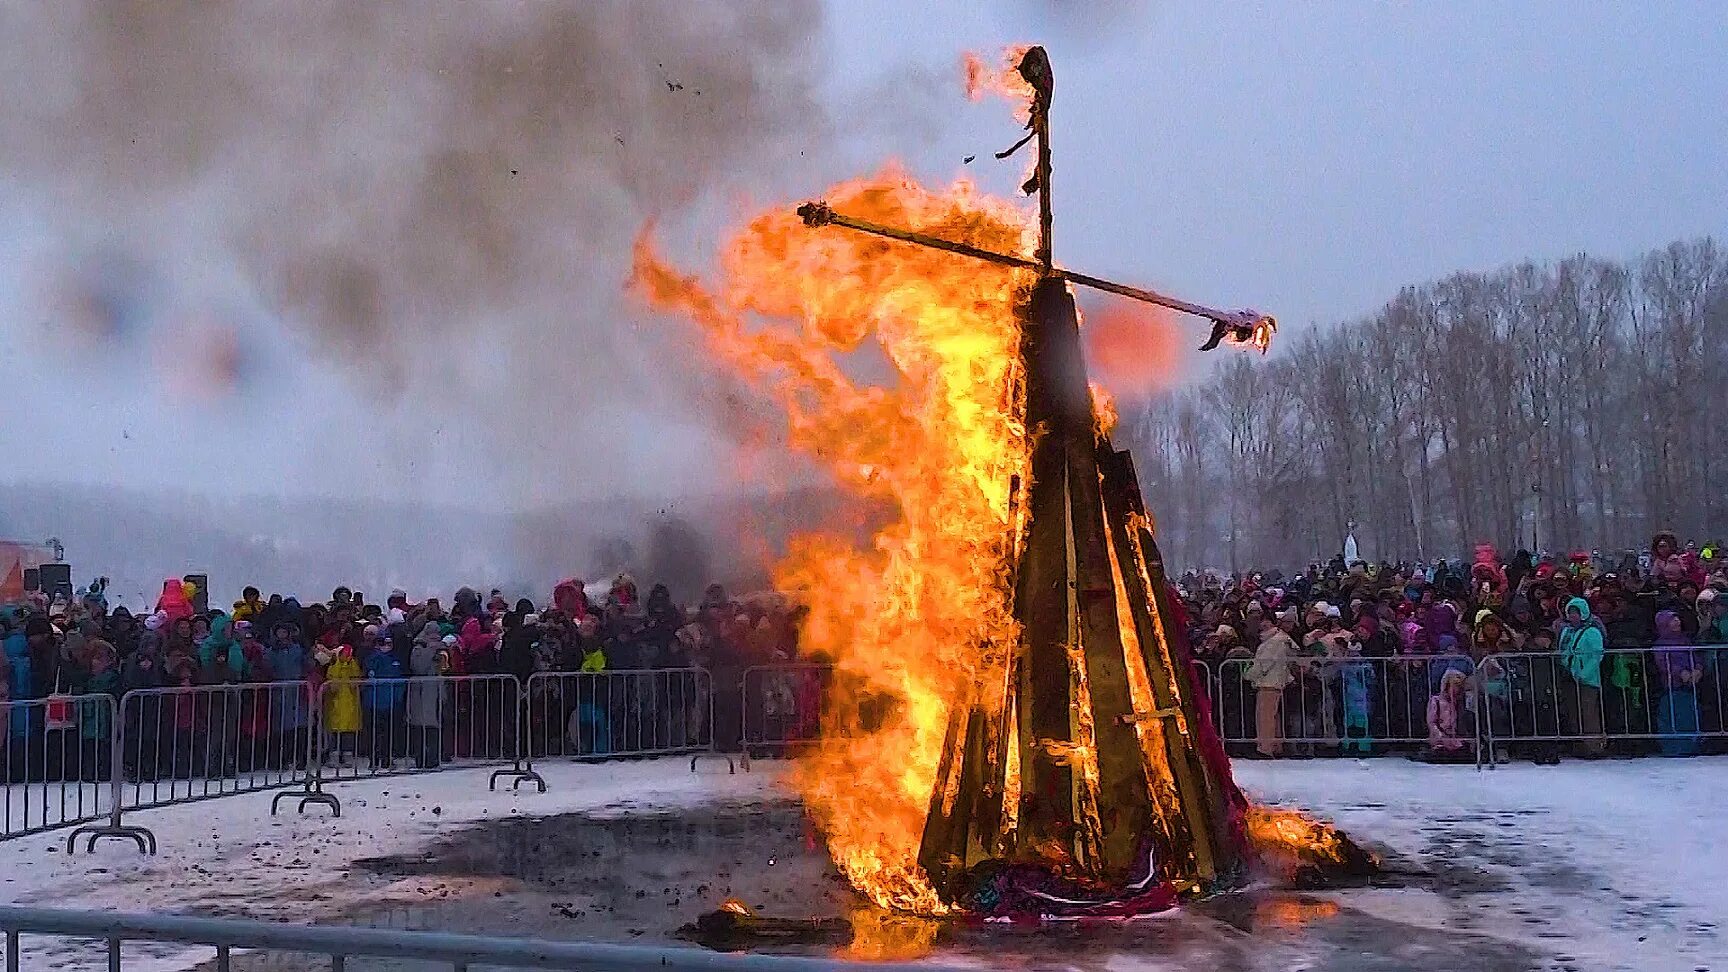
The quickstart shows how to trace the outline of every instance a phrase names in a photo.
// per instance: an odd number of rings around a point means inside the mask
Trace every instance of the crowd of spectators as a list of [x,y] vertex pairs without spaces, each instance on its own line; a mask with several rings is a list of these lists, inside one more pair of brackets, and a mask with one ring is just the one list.
[[1612,558],[1584,552],[1560,558],[1520,550],[1507,559],[1484,543],[1469,562],[1346,564],[1342,557],[1287,578],[1274,570],[1232,577],[1190,571],[1179,579],[1194,654],[1216,676],[1223,733],[1236,755],[1252,759],[1408,750],[1431,760],[1474,760],[1483,738],[1501,743],[1496,756],[1525,755],[1539,762],[1556,762],[1565,747],[1582,756],[1652,752],[1687,756],[1720,748],[1723,727],[1722,662],[1728,662],[1728,565],[1712,546],[1681,545],[1672,532],[1655,535],[1649,551]]
[[[403,590],[392,590],[380,605],[348,587],[337,587],[327,602],[310,603],[248,587],[229,609],[207,606],[191,581],[169,578],[152,612],[136,615],[123,606],[110,610],[101,584],[70,598],[31,594],[24,604],[0,608],[0,702],[40,700],[40,704],[7,706],[0,779],[70,772],[98,778],[108,772],[111,711],[120,711],[132,740],[125,771],[140,778],[303,766],[308,758],[308,719],[316,706],[334,758],[369,757],[374,766],[402,758],[426,767],[469,746],[501,751],[514,731],[534,731],[539,747],[563,752],[575,721],[585,724],[584,747],[605,753],[609,707],[651,705],[648,688],[610,694],[600,702],[545,688],[532,727],[486,717],[502,727],[465,742],[450,738],[453,718],[473,717],[465,708],[506,704],[498,680],[462,695],[414,684],[432,676],[509,675],[525,690],[535,672],[660,671],[701,667],[712,679],[717,737],[739,732],[737,685],[745,667],[790,658],[796,651],[796,611],[773,593],[734,598],[720,585],[710,585],[692,608],[678,605],[664,584],[642,593],[626,573],[596,591],[573,579],[557,584],[543,604],[463,587],[446,604],[436,596],[415,604]],[[143,693],[149,704],[111,710],[94,699],[152,688],[242,686],[236,693]],[[213,765],[173,765],[193,754]]]
[[[776,594],[734,598],[715,584],[687,609],[661,584],[642,595],[630,575],[606,585],[559,582],[542,603],[466,588],[416,603],[398,589],[377,604],[347,586],[312,604],[247,587],[229,609],[209,607],[190,581],[170,578],[149,614],[108,607],[101,583],[70,598],[31,594],[24,604],[0,607],[0,702],[39,702],[7,707],[0,779],[71,772],[98,778],[109,772],[110,719],[118,712],[136,748],[124,761],[129,776],[213,774],[305,766],[313,720],[336,759],[369,758],[374,768],[403,759],[422,768],[456,756],[512,753],[521,732],[537,750],[605,754],[626,722],[656,727],[658,745],[675,748],[690,740],[663,737],[698,730],[724,750],[738,745],[744,726],[740,686],[747,667],[797,660],[798,609]],[[1194,658],[1206,664],[1224,737],[1235,755],[1249,758],[1405,752],[1440,761],[1477,759],[1484,739],[1540,762],[1556,761],[1565,747],[1582,756],[1655,752],[1686,756],[1721,748],[1724,712],[1721,676],[1728,659],[1728,559],[1662,532],[1643,554],[1502,557],[1483,544],[1470,562],[1314,564],[1299,574],[1190,572],[1179,578]],[[819,687],[815,676],[769,673],[756,692],[772,737],[804,738],[813,732]],[[571,693],[534,673],[699,670],[701,696],[635,684],[602,700]],[[415,685],[414,679],[464,675],[512,676],[534,699],[511,706],[518,720],[493,717],[508,704],[498,688],[471,689],[466,699]],[[141,690],[222,685],[246,687],[233,697],[163,692],[150,706],[108,707],[89,700]],[[499,727],[463,742],[450,731],[463,717]],[[667,707],[700,706],[669,729]],[[182,765],[187,753],[203,753],[203,766]]]

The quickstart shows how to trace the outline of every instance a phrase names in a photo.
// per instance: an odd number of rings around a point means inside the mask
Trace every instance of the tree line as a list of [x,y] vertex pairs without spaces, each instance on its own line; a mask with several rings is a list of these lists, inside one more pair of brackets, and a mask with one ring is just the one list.
[[1200,382],[1124,407],[1121,433],[1134,451],[1166,560],[1178,567],[1296,567],[1334,555],[1352,528],[1364,559],[1432,559],[1466,555],[1477,542],[1550,551],[1639,549],[1661,528],[1701,541],[1724,532],[1726,454],[1718,457],[1716,418],[1728,415],[1728,254],[1706,238],[1672,244],[1623,263],[1579,255],[1553,263],[1524,262],[1489,272],[1464,272],[1404,290],[1366,318],[1311,328],[1270,358],[1231,354]]

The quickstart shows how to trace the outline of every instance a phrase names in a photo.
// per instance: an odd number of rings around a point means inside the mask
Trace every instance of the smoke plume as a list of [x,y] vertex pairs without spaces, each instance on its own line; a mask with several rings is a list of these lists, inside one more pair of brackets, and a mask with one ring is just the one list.
[[[817,97],[822,26],[818,1],[651,3],[610,0],[436,4],[176,0],[0,1],[0,224],[0,348],[39,355],[59,349],[57,392],[77,397],[102,448],[86,448],[86,482],[164,468],[185,471],[177,486],[233,493],[255,488],[484,504],[508,510],[541,510],[577,496],[668,495],[725,485],[724,423],[688,343],[663,327],[637,326],[641,311],[620,293],[633,235],[648,218],[696,224],[810,166],[831,128]],[[579,570],[578,528],[562,523],[540,540]],[[152,419],[148,411],[219,405],[205,418]],[[184,443],[204,439],[222,458],[205,464]],[[9,475],[53,479],[56,471],[12,464]]]
[[[766,4],[589,2],[450,5],[97,0],[0,6],[0,171],[39,225],[19,305],[6,315],[81,339],[174,342],[191,318],[200,334],[226,327],[244,345],[257,318],[309,340],[313,360],[350,370],[375,400],[458,400],[514,440],[570,447],[569,429],[601,409],[675,407],[678,362],[631,324],[617,295],[630,235],[646,216],[689,213],[721,193],[747,192],[819,137],[825,123],[814,94],[819,10],[814,0]],[[230,376],[241,353],[216,355]]]

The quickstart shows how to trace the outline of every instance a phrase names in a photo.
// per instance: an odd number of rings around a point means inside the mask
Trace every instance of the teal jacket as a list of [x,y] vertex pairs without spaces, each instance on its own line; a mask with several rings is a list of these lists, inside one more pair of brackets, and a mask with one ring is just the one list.
[[1604,656],[1604,642],[1600,626],[1593,621],[1588,603],[1583,598],[1573,597],[1565,606],[1567,612],[1577,608],[1581,613],[1581,620],[1576,624],[1567,621],[1560,631],[1557,646],[1561,659],[1574,679],[1583,685],[1601,688],[1601,663]]
[[219,655],[223,656],[230,671],[236,679],[243,677],[246,671],[246,665],[242,644],[233,637],[233,618],[221,612],[217,612],[211,618],[211,631],[199,646],[199,658],[201,670],[208,671],[213,668]]

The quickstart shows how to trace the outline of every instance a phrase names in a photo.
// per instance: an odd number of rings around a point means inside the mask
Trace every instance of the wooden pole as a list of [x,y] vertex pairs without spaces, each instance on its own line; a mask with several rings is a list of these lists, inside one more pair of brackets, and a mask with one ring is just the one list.
[[1069,269],[1051,266],[1047,271],[1040,261],[994,251],[918,232],[891,227],[836,212],[825,203],[812,201],[801,204],[795,212],[811,227],[834,225],[877,236],[941,250],[1009,267],[1039,271],[1041,275],[1058,277],[1079,285],[1155,305],[1205,319],[1231,330],[1238,340],[1249,340],[1255,328],[1262,326],[1275,328],[1275,320],[1252,310],[1227,311],[1197,304],[1147,289],[1119,283]]

